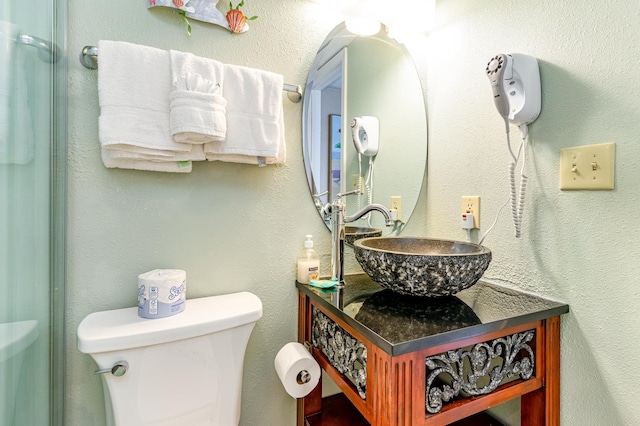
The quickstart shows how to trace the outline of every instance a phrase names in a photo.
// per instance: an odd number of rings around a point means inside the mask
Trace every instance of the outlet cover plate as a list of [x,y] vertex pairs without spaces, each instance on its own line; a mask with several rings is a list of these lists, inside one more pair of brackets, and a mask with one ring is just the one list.
[[391,196],[391,202],[390,206],[391,209],[395,209],[397,212],[397,218],[398,220],[402,220],[402,197],[400,196]]
[[562,148],[560,151],[560,170],[559,185],[561,190],[614,190],[615,161],[615,143],[605,143],[600,144]]
[[480,229],[480,196],[462,196],[461,203],[461,215],[469,211],[474,215],[474,229]]

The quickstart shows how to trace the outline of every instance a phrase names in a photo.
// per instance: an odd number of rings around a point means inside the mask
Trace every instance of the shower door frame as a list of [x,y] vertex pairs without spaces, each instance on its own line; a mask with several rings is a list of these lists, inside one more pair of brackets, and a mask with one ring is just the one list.
[[50,207],[50,328],[51,353],[50,364],[50,425],[55,426],[64,426],[65,366],[64,362],[65,340],[65,308],[66,248],[66,205],[67,171],[66,167],[67,149],[67,82],[68,78],[67,63],[67,0],[53,0],[53,9],[52,41],[56,47],[59,60],[52,65],[52,78],[51,121],[51,172]]

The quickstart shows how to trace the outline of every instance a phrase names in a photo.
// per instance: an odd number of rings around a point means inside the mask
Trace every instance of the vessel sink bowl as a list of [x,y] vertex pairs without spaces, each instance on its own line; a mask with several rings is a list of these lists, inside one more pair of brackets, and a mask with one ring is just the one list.
[[355,256],[364,271],[375,281],[384,287],[405,295],[433,297],[452,295],[472,286],[480,279],[491,261],[491,251],[485,247],[477,244],[455,241],[413,237],[378,237],[357,240],[354,244]]
[[382,235],[382,230],[374,228],[367,227],[345,226],[345,233],[344,240],[346,244],[352,247],[355,241],[360,239],[374,237],[378,237]]

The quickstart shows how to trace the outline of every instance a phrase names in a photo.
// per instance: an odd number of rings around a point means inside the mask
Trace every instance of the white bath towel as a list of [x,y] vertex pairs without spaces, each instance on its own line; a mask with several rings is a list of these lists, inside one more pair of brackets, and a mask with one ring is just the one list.
[[223,74],[223,66],[220,62],[210,59],[200,57],[188,53],[171,50],[170,55],[172,90],[170,96],[170,126],[173,137],[177,142],[200,144],[207,142],[224,141],[226,133],[226,101],[222,96]]
[[28,102],[29,95],[27,82],[25,76],[26,62],[24,46],[18,45],[15,41],[18,34],[18,27],[10,22],[0,21],[0,164],[28,164],[34,157],[34,135],[32,117]]
[[191,172],[192,168],[192,161],[159,161],[136,158],[119,158],[117,155],[118,151],[104,148],[102,148],[101,151],[102,160],[105,167],[110,168],[133,169],[140,170],[164,172],[187,173]]
[[[175,142],[171,136],[169,125],[169,96],[171,89],[169,51],[124,42],[100,41],[98,46],[100,57],[99,61],[100,65],[98,83],[100,107],[99,130],[100,143],[103,149],[128,152],[130,158],[122,158],[126,155],[119,152],[111,153],[103,153],[102,157],[106,167],[137,168],[144,170],[173,171],[182,171],[186,168],[179,168],[168,165],[149,167],[149,155],[154,158],[153,163],[164,161],[175,164],[179,161],[200,160],[203,155],[190,144]],[[139,168],[136,163],[137,158],[140,162]]]
[[[207,153],[205,158],[209,161],[221,161],[239,163],[252,164],[261,166],[273,164],[283,164],[286,160],[286,147],[284,131],[280,131],[280,141],[278,145],[278,151],[275,157],[260,157],[238,154],[217,154]],[[281,128],[284,129],[284,118],[281,114],[280,121]]]
[[282,101],[283,79],[282,75],[270,72],[233,65],[224,65],[224,74],[223,95],[227,102],[227,134],[224,142],[213,142],[205,144],[205,152],[210,160],[230,161],[257,164],[261,163],[260,157],[267,159],[266,164],[284,162],[286,155]]
[[109,152],[109,158],[116,159],[122,159],[133,160],[137,159],[155,161],[202,161],[207,160],[203,150],[203,145],[193,145],[191,151],[187,152],[172,153],[168,154],[168,151],[159,151],[149,150],[148,152],[144,152],[141,150],[135,152],[116,149],[107,149]]

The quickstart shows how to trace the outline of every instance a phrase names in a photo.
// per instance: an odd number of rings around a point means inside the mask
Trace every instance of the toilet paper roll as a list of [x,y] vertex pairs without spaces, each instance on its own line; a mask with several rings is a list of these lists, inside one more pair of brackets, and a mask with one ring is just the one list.
[[145,318],[162,318],[174,315],[183,311],[185,307],[186,293],[186,273],[184,270],[172,269],[155,269],[138,276],[138,316]]
[[318,364],[309,352],[302,344],[295,342],[290,342],[281,348],[276,357],[274,363],[277,374],[287,393],[294,398],[301,398],[309,394],[316,386],[321,376],[320,366]]

